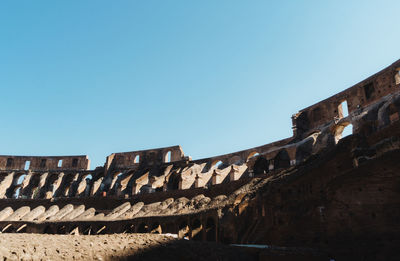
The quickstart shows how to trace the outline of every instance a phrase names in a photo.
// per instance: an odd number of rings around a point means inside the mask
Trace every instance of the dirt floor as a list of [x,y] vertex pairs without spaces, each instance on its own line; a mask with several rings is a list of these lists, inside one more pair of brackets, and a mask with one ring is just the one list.
[[23,234],[11,233],[9,234],[0,234],[0,256],[4,258],[0,260],[205,260],[209,261],[214,260],[254,260],[254,257],[240,249],[220,244],[182,240],[178,240],[170,236],[150,234],[123,234],[101,235],[59,235],[37,234]]

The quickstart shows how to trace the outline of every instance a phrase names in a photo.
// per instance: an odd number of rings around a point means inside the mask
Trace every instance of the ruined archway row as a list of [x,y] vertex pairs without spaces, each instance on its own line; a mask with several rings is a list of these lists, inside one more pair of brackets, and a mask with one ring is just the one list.
[[[129,197],[136,194],[161,191],[207,187],[256,175],[261,175],[288,168],[304,161],[311,156],[338,143],[340,139],[350,133],[368,135],[399,120],[400,105],[398,94],[400,90],[400,61],[396,61],[389,67],[361,82],[327,99],[302,110],[293,117],[293,137],[238,152],[193,161],[189,156],[185,156],[180,146],[138,151],[114,153],[107,157],[105,165],[88,172],[89,162],[87,156],[42,157],[20,156],[0,156],[0,191],[0,198],[24,197],[29,198],[76,197],[93,196],[116,196]],[[20,174],[26,172],[22,179]]]
[[[400,59],[388,67],[351,87],[318,103],[301,110],[296,114],[292,116],[292,122],[295,137],[303,138],[309,135],[316,130],[320,129],[320,127],[330,123],[333,121],[337,122],[344,118],[351,118],[358,115],[360,111],[372,105],[388,95],[398,92],[400,87]],[[392,120],[397,117],[398,120],[398,113],[392,116]]]
[[[158,191],[179,190],[197,188],[203,188],[238,180],[242,178],[268,173],[272,171],[290,167],[300,160],[296,152],[296,145],[288,145],[265,153],[252,150],[244,153],[246,160],[234,163],[224,162],[225,158],[211,158],[207,160],[199,161],[165,163],[150,167],[146,164],[123,170],[109,168],[107,172],[102,168],[91,171],[75,171],[71,170],[61,171],[40,171],[22,170],[0,172],[0,198],[45,199],[64,197],[79,197],[106,196],[129,197],[133,195]],[[267,161],[266,165],[260,172],[260,162],[263,158]]]
[[114,221],[102,220],[59,221],[53,222],[43,222],[39,223],[30,221],[0,221],[0,230],[3,233],[30,233],[53,234],[77,234],[92,235],[122,233],[144,233],[167,234],[175,235],[178,238],[203,241],[218,241],[219,218],[216,211],[209,211],[200,213],[183,215],[178,218],[169,216],[165,217],[138,218],[134,219]]
[[21,171],[23,170],[28,171],[28,170],[35,171],[45,171],[54,170],[58,171],[69,170],[88,170],[90,167],[90,161],[86,155],[70,156],[6,156],[2,155],[0,158],[0,170],[12,170]]

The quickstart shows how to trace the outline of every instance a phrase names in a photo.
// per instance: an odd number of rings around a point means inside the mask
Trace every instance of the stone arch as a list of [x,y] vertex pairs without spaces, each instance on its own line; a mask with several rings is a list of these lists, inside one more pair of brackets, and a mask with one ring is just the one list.
[[177,190],[179,189],[179,185],[181,180],[181,174],[175,171],[169,176],[167,186],[168,191],[169,190]]
[[255,175],[260,175],[265,174],[269,172],[269,162],[266,158],[261,156],[262,157],[258,157],[254,164],[253,169],[254,176]]
[[40,175],[33,175],[30,180],[28,187],[26,189],[26,193],[22,193],[25,195],[30,198],[39,198],[39,189]]
[[247,157],[247,161],[251,158],[255,157],[261,154],[256,151],[253,151],[249,153]]
[[243,161],[242,157],[241,157],[237,155],[229,159],[229,165],[235,164],[236,165],[240,165],[244,162]]
[[290,167],[290,159],[289,155],[287,151],[283,149],[284,150],[279,151],[277,155],[275,156],[274,161],[274,169],[286,168]]
[[163,159],[165,163],[168,163],[172,161],[172,152],[173,151],[169,150],[168,151],[164,153]]
[[211,169],[214,168],[219,168],[223,167],[224,164],[222,160],[218,159],[215,159],[211,164]]

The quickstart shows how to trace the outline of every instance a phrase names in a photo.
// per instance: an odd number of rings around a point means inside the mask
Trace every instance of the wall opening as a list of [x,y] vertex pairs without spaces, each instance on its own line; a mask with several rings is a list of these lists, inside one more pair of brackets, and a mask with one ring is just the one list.
[[252,152],[251,152],[247,158],[248,161],[249,159],[260,155],[258,152],[254,151]]
[[349,115],[348,110],[348,105],[346,100],[345,100],[338,106],[338,110],[339,118],[343,118],[348,116]]
[[290,166],[290,158],[287,151],[286,150],[282,150],[275,156],[274,161],[274,169],[285,168],[291,167]]
[[134,163],[139,163],[140,161],[140,155],[136,155],[134,159]]
[[353,126],[354,125],[351,124],[347,125],[344,129],[342,133],[342,138],[344,138],[345,137],[353,134]]
[[25,161],[24,171],[25,170],[29,170],[30,166],[30,161]]
[[212,165],[212,167],[219,168],[221,168],[223,166],[223,162],[219,160],[220,161],[215,161]]
[[47,160],[45,159],[41,159],[40,166],[40,168],[45,168],[46,166],[46,164]]
[[13,159],[11,158],[7,158],[6,167],[12,167],[13,163]]
[[394,80],[395,78],[395,84],[398,85],[400,84],[400,68],[396,68],[395,73]]
[[63,160],[58,160],[58,162],[57,167],[60,168],[62,167]]
[[167,162],[171,162],[171,151],[169,151],[165,154],[164,158],[164,162],[169,163]]
[[266,158],[262,157],[259,157],[255,162],[253,168],[254,175],[258,175],[267,174],[265,173],[269,172],[269,162]]
[[335,140],[336,144],[343,138],[353,134],[353,125],[351,124],[346,125],[348,126],[338,126],[338,128],[336,130],[335,136]]
[[78,159],[76,158],[75,157],[72,161],[72,167],[77,167],[78,165]]

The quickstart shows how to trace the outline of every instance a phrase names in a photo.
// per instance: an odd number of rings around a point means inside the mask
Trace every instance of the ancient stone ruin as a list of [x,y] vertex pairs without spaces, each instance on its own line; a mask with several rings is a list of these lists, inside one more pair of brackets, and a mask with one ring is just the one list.
[[[357,256],[366,254],[371,258],[393,253],[399,241],[400,199],[400,140],[399,136],[400,86],[400,60],[383,70],[355,85],[335,95],[302,110],[292,116],[293,128],[293,137],[257,147],[214,157],[194,160],[185,154],[180,146],[138,151],[114,153],[108,156],[104,165],[90,171],[88,156],[0,156],[0,231],[11,233],[80,234],[143,233],[169,233],[191,240],[214,241],[230,244],[254,244],[313,248],[340,256]],[[342,136],[346,128],[352,135]]]

